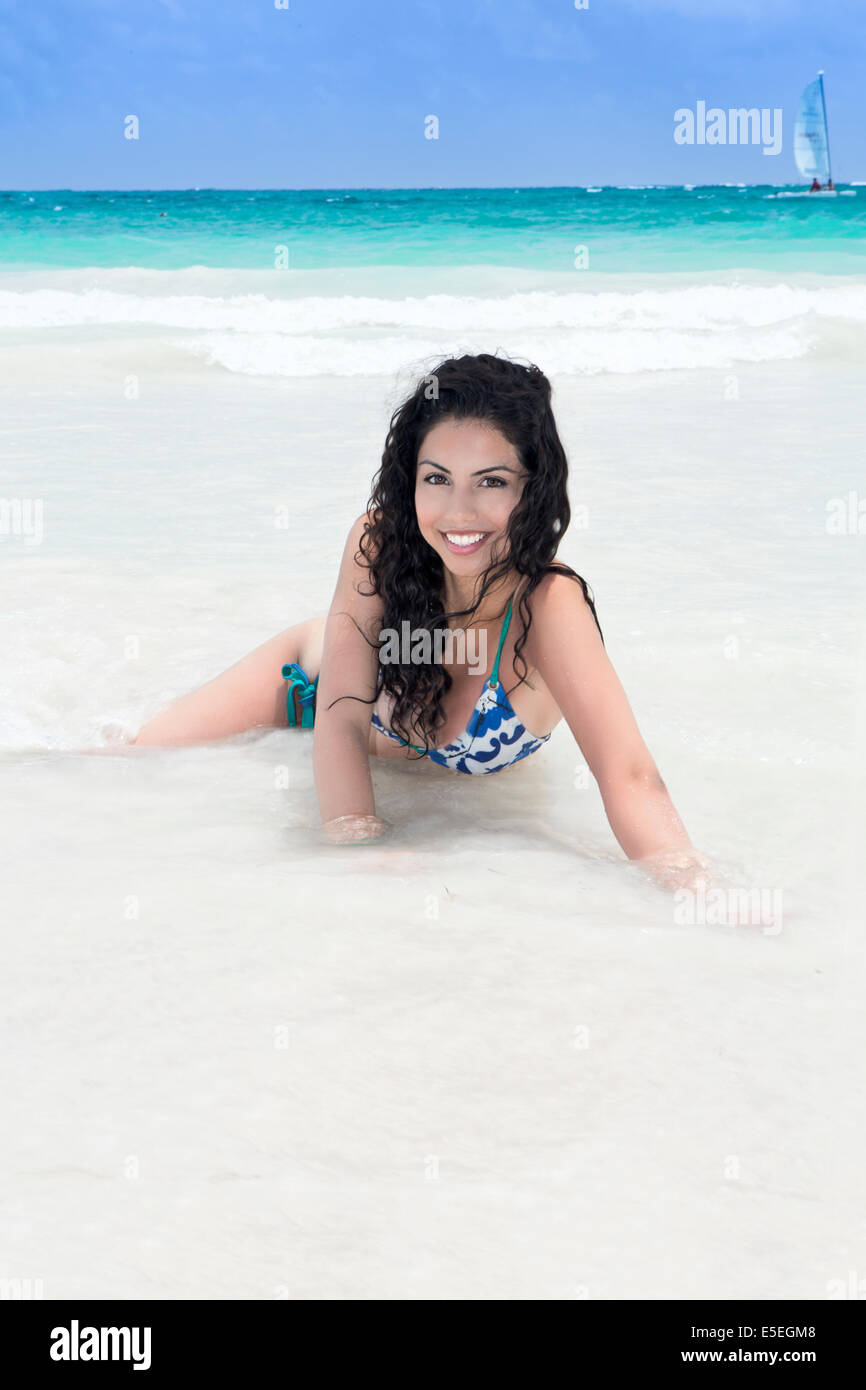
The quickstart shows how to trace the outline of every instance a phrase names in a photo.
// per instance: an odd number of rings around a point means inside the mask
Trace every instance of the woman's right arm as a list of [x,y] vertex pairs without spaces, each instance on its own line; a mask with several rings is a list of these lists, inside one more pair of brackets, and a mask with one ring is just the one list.
[[[355,560],[367,517],[363,514],[353,525],[346,541],[334,597],[327,617],[317,690],[313,744],[313,771],[325,838],[334,843],[356,843],[380,837],[386,826],[376,815],[369,759],[369,743],[372,702],[377,687],[378,667],[377,641],[383,612],[381,596],[367,594],[371,586],[368,566]],[[358,626],[375,644],[371,646],[358,630]],[[345,695],[361,696],[361,700],[338,698]]]

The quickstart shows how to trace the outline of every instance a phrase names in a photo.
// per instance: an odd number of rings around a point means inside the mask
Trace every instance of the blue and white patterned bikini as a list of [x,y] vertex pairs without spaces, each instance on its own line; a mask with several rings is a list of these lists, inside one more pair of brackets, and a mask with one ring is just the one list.
[[[499,682],[500,657],[510,622],[513,598],[509,604],[502,630],[491,675],[485,683],[465,732],[456,740],[440,748],[425,750],[410,744],[418,752],[426,751],[431,760],[442,766],[464,773],[481,774],[498,771],[534,753],[550,738],[550,734],[540,737],[530,734],[520,722]],[[405,741],[385,726],[373,712],[372,725],[380,732],[404,745]]]
[[[536,736],[528,732],[519,720],[499,682],[499,669],[501,654],[510,622],[513,602],[511,598],[503,625],[492,671],[482,690],[465,732],[456,740],[442,747],[428,750],[409,744],[417,752],[424,753],[441,766],[467,774],[483,774],[498,771],[535,753],[552,735]],[[304,713],[302,724],[311,725],[318,677],[312,684],[296,662],[282,668],[282,675],[290,681],[287,702],[289,724],[295,725],[294,690],[297,686]],[[374,711],[370,722],[377,731],[406,747],[406,742],[384,725]]]

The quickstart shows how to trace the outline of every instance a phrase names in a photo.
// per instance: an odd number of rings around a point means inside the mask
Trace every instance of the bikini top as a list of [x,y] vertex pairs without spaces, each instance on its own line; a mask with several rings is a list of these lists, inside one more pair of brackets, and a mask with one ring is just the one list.
[[[408,745],[415,751],[424,753],[441,766],[464,773],[480,774],[498,771],[532,754],[550,739],[551,735],[537,736],[530,734],[520,722],[499,682],[500,657],[510,622],[513,598],[509,603],[490,677],[486,681],[464,733],[454,741],[440,748],[425,750],[415,745]],[[378,731],[406,747],[406,742],[382,723],[374,711],[371,722]]]

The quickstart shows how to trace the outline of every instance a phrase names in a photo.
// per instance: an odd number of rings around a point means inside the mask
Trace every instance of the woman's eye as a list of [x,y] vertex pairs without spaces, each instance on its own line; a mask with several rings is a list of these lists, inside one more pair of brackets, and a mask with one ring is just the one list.
[[[497,487],[502,487],[507,486],[507,480],[493,475],[488,475],[481,479],[482,485],[488,484],[492,484]],[[448,482],[447,476],[440,473],[425,475],[424,483],[431,483]]]

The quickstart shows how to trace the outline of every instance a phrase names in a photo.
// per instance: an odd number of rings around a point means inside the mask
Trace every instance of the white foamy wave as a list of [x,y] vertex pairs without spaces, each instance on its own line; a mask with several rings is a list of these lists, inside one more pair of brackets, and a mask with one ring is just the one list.
[[489,329],[634,327],[689,330],[776,324],[811,314],[866,322],[866,285],[856,283],[811,289],[781,283],[773,286],[729,285],[699,285],[677,288],[562,293],[534,292],[485,297],[433,294],[423,297],[386,298],[355,295],[287,297],[247,294],[230,297],[197,295],[142,295],[95,289],[72,291],[52,289],[17,292],[0,290],[0,326],[8,328],[89,325],[147,324],[192,329],[310,333],[357,327],[383,327],[472,330]]
[[[559,375],[586,375],[680,369],[731,367],[734,363],[795,359],[808,353],[811,340],[801,324],[789,328],[715,336],[634,329],[544,332],[519,330],[519,355],[543,364],[546,372]],[[364,342],[343,336],[318,339],[291,337],[275,334],[211,334],[178,343],[207,363],[250,376],[287,376],[292,377],[390,375],[404,370],[407,364],[450,354],[489,352],[500,344],[478,336],[456,338],[443,332],[442,336],[390,336]]]
[[472,339],[475,351],[501,348],[544,362],[547,370],[568,373],[623,372],[731,365],[737,362],[792,359],[809,353],[827,329],[847,325],[858,333],[866,326],[866,284],[853,282],[809,288],[795,285],[711,284],[660,288],[533,291],[488,296],[441,293],[397,298],[361,294],[274,296],[259,292],[234,295],[131,293],[101,288],[0,290],[0,327],[24,330],[107,327],[164,330],[167,341],[227,370],[254,375],[290,376],[384,374],[398,370],[408,358],[452,351],[455,338]]

